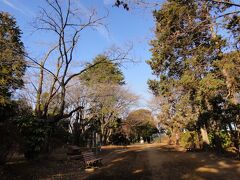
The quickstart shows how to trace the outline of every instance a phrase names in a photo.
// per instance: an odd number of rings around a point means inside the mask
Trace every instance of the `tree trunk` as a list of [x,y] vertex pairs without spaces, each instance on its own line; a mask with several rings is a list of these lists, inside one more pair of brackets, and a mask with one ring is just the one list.
[[41,118],[42,114],[41,107],[41,97],[42,93],[43,79],[43,62],[41,62],[40,71],[39,78],[39,82],[37,92],[36,103],[35,112],[37,116]]
[[204,126],[200,128],[201,135],[202,139],[202,144],[203,142],[202,147],[202,148],[207,150],[209,148],[210,142],[208,137],[208,133],[205,127],[205,124]]

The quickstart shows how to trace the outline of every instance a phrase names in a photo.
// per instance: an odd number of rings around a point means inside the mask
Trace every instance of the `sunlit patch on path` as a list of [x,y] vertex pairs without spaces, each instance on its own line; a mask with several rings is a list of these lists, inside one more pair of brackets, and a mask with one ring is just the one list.
[[[145,144],[143,145],[135,145],[129,146],[125,149],[116,149],[109,154],[105,156],[104,166],[93,173],[86,176],[85,179],[157,179],[162,179],[160,180],[169,179],[195,179],[199,180],[210,179],[226,179],[237,180],[240,175],[240,162],[235,160],[217,157],[212,154],[201,152],[196,153],[190,152],[185,152],[182,148],[173,146],[169,146],[165,144]],[[108,147],[109,152],[111,147]]]

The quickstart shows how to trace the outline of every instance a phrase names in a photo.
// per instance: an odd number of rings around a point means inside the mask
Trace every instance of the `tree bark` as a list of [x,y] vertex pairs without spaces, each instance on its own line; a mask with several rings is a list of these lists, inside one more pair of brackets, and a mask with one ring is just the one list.
[[43,72],[43,62],[41,62],[39,77],[39,83],[37,93],[36,99],[36,103],[35,112],[38,117],[41,117],[42,116],[41,105],[41,97],[42,93],[43,81],[43,75],[44,77]]
[[208,149],[210,144],[209,138],[208,137],[208,133],[206,129],[205,124],[204,126],[200,128],[201,136],[202,136],[202,140],[203,146],[202,144],[203,149]]

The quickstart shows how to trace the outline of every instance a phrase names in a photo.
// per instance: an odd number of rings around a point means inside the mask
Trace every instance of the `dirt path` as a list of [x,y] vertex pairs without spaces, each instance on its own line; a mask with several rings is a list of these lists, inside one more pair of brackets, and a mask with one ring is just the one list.
[[231,180],[240,179],[240,162],[229,159],[224,158],[220,158],[208,153],[197,153],[185,152],[180,149],[176,149],[172,147],[162,144],[152,144],[148,145],[141,145],[129,146],[127,150],[120,150],[110,154],[104,157],[103,166],[92,173],[86,175],[84,179],[98,179],[96,180],[105,179],[112,179],[110,180],[119,179],[144,179],[163,180],[188,179],[186,180],[193,179],[199,180],[210,179],[214,180],[216,179],[220,180],[222,179]]
[[157,149],[151,149],[147,151],[148,163],[149,168],[151,169],[152,177],[153,180],[158,180],[159,178],[159,174],[162,170],[162,167],[163,163],[167,162],[169,157],[164,153],[159,153]]
[[81,180],[83,179],[92,180],[149,180],[203,180],[207,179],[214,180],[236,180],[240,179],[240,161],[236,161],[231,159],[217,157],[213,154],[200,152],[186,152],[179,148],[162,144],[145,144],[143,145],[132,145],[127,147],[105,147],[100,154],[103,159],[103,166],[90,173],[82,170],[82,166],[80,161],[69,161],[65,158],[63,158],[65,151],[64,150],[59,158],[48,159],[38,162],[18,161],[7,165],[2,168],[0,166],[0,179],[6,180],[11,179],[21,180],[30,179],[40,179],[45,180],[54,179]]

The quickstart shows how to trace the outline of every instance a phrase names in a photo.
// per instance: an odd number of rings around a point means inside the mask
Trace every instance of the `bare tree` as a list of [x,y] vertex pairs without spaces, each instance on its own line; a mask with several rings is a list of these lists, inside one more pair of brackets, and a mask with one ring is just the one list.
[[[80,13],[81,9],[70,0],[64,3],[58,0],[45,0],[49,8],[42,8],[34,26],[38,30],[50,33],[56,40],[55,44],[45,53],[45,57],[40,61],[30,57],[28,57],[31,62],[30,66],[39,67],[39,73],[38,86],[34,88],[37,90],[35,112],[38,117],[48,122],[56,122],[64,118],[68,118],[75,112],[83,108],[79,105],[70,111],[66,111],[66,93],[67,87],[71,80],[78,76],[89,68],[90,68],[96,65],[94,64],[88,67],[83,67],[78,70],[71,73],[71,69],[70,67],[74,60],[76,61],[75,53],[82,31],[88,28],[95,28],[100,26],[104,26],[103,21],[107,16],[98,17],[96,10],[89,11],[88,18],[85,17]],[[55,114],[49,114],[49,106],[55,97],[59,97],[59,108]],[[47,74],[52,76],[51,81],[47,81],[49,88],[47,91],[47,97],[42,105],[43,91],[43,85]],[[49,62],[56,65],[54,67],[49,67]]]
[[94,94],[94,96],[92,96],[91,107],[91,112],[93,117],[94,115],[96,119],[99,120],[100,124],[100,129],[101,139],[102,143],[106,143],[113,132],[115,123],[118,118],[125,119],[127,115],[130,110],[130,108],[136,104],[138,100],[138,96],[137,96],[124,87],[119,85],[113,84],[96,84],[96,86],[91,87],[91,89]]

